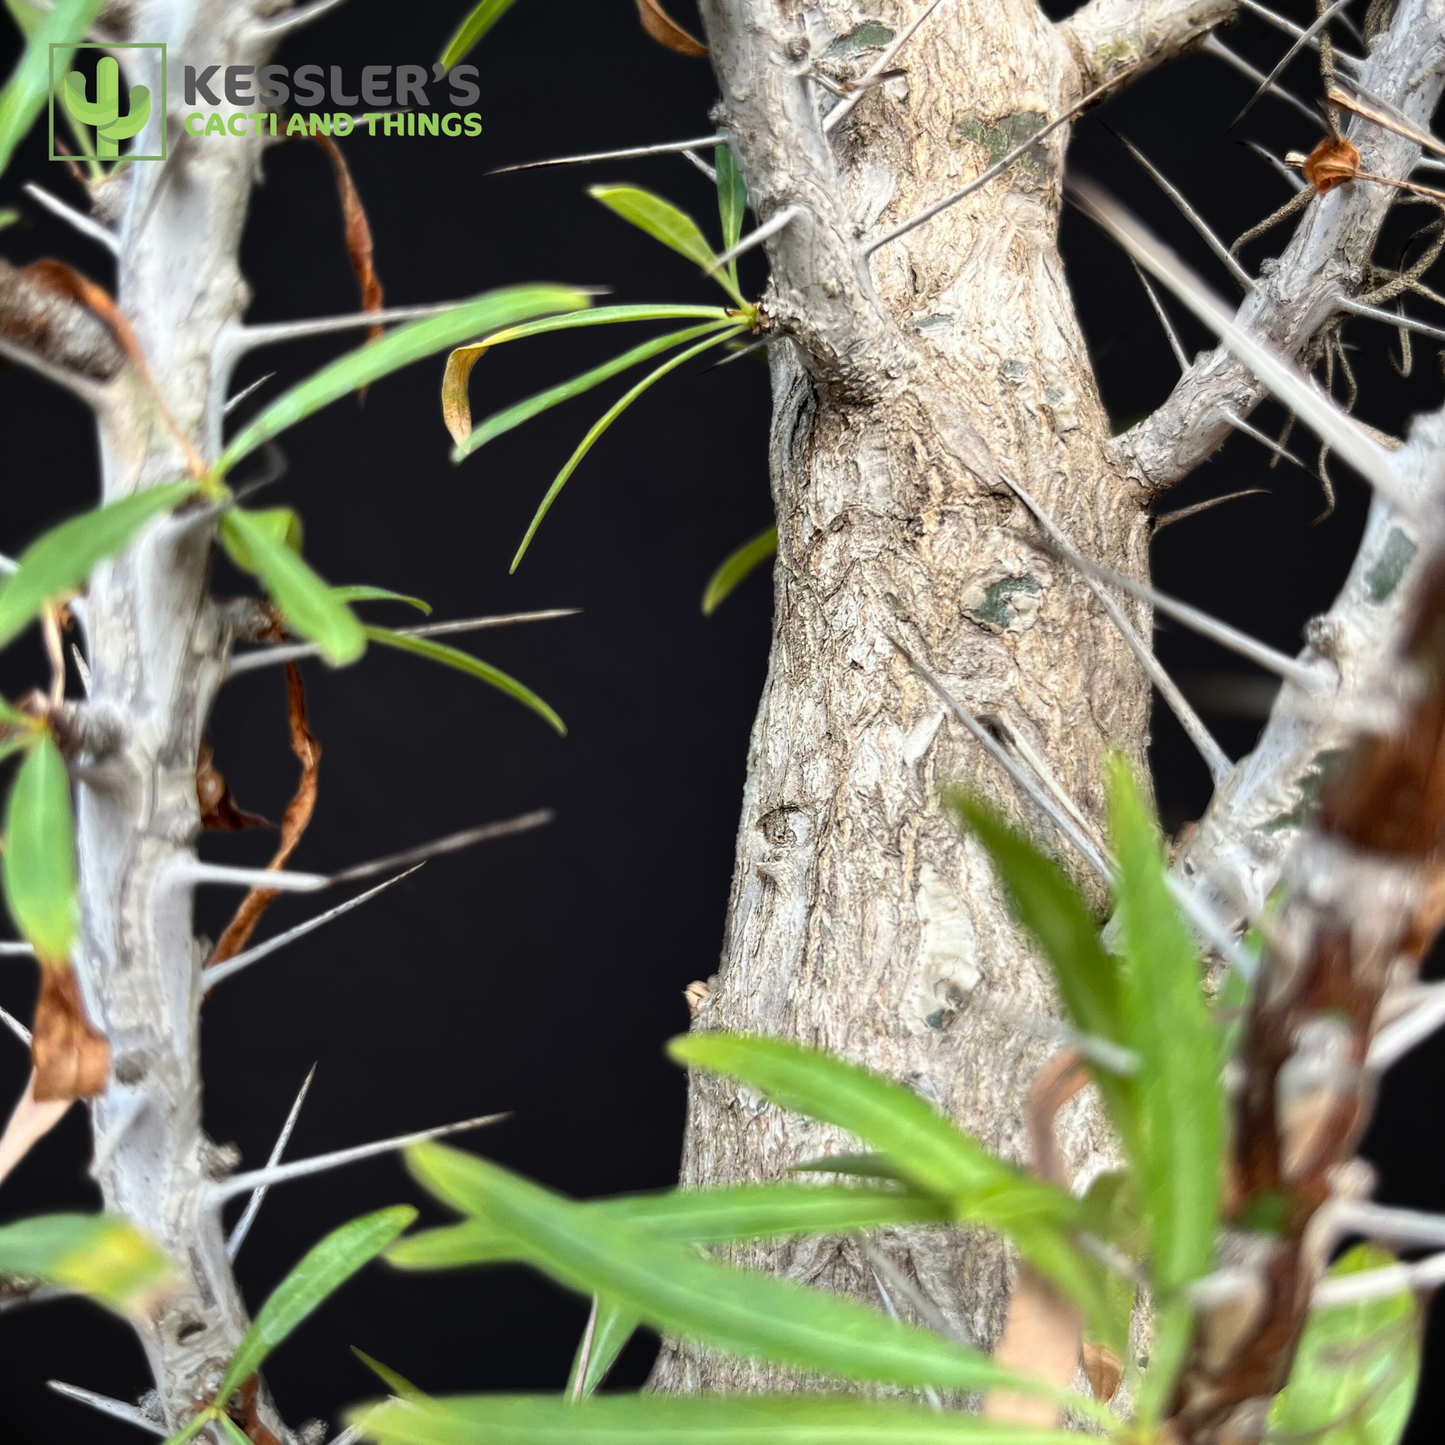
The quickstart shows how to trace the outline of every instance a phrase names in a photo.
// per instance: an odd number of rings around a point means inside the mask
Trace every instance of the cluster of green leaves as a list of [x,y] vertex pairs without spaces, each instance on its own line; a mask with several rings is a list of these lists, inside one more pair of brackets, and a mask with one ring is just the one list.
[[[735,260],[722,265],[694,218],[657,195],[632,186],[597,186],[588,193],[619,216],[669,248],[694,262],[723,288],[732,303],[730,307],[686,305],[631,305],[600,307],[579,316],[561,316],[505,329],[452,353],[442,387],[443,412],[454,439],[453,461],[459,463],[490,441],[538,415],[658,356],[667,356],[607,409],[582,438],[545,493],[510,565],[515,572],[548,511],[585,456],[619,416],[663,377],[706,351],[735,341],[756,325],[757,307],[742,297]],[[515,404],[472,426],[467,390],[473,366],[487,350],[502,343],[582,327],[660,320],[687,321],[688,325],[645,342],[584,373]],[[747,201],[744,185],[728,144],[720,144],[715,152],[719,212],[724,253],[732,248],[740,237]]]
[[[510,1261],[527,1262],[563,1285],[594,1297],[594,1318],[562,1397],[428,1397],[409,1384],[394,1401],[356,1413],[366,1435],[388,1445],[461,1445],[615,1439],[689,1441],[754,1437],[828,1445],[891,1440],[1063,1441],[1063,1433],[904,1404],[822,1395],[719,1401],[643,1395],[589,1399],[634,1329],[642,1323],[727,1351],[844,1381],[976,1391],[1000,1387],[1058,1399],[1046,1385],[1010,1373],[984,1354],[846,1299],[704,1256],[697,1246],[898,1226],[963,1225],[997,1231],[1080,1308],[1087,1336],[1124,1354],[1137,1279],[1148,1280],[1156,1317],[1150,1369],[1129,1371],[1136,1418],[1127,1426],[1090,1400],[1069,1396],[1069,1407],[1123,1438],[1150,1438],[1165,1413],[1192,1331],[1191,1286],[1210,1270],[1218,1227],[1225,1112],[1219,1074],[1224,1026],[1205,1001],[1200,962],[1167,888],[1161,841],[1148,808],[1123,764],[1110,771],[1109,824],[1117,865],[1118,952],[1105,948],[1093,915],[1062,870],[983,803],[958,793],[948,803],[987,850],[1016,913],[1052,966],[1071,1027],[1116,1067],[1092,1066],[1129,1161],[1079,1199],[995,1157],[910,1089],[826,1054],[777,1039],[702,1032],[672,1041],[669,1052],[678,1063],[727,1075],[771,1102],[840,1128],[863,1142],[869,1152],[830,1156],[798,1167],[845,1180],[676,1191],[576,1203],[490,1163],[435,1143],[409,1151],[413,1175],[463,1220],[398,1240],[386,1257],[402,1269],[432,1269]],[[1414,1304],[1406,1295],[1316,1315],[1276,1408],[1281,1429],[1327,1429],[1366,1418],[1368,1445],[1394,1445],[1408,1412],[1415,1373],[1408,1351]]]

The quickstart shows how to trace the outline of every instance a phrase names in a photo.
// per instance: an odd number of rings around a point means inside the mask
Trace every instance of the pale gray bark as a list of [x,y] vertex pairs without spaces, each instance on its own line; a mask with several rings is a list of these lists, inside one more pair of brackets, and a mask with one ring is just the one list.
[[[1046,973],[1013,926],[983,855],[939,810],[940,784],[966,783],[1047,837],[1048,829],[911,673],[890,639],[904,641],[975,715],[1002,715],[1092,819],[1101,815],[1100,765],[1110,747],[1141,761],[1148,725],[1145,681],[1081,581],[1046,553],[1001,475],[1019,479],[1089,557],[1138,575],[1147,569],[1146,503],[1208,455],[1265,392],[1224,350],[1197,362],[1159,413],[1119,440],[1110,439],[1056,249],[1065,130],[989,186],[861,263],[865,240],[919,211],[1098,85],[1170,58],[1233,15],[1234,6],[1097,0],[1057,27],[1028,0],[943,4],[899,57],[908,74],[868,98],[825,140],[805,61],[878,11],[862,4],[778,5],[769,0],[705,0],[703,11],[729,126],[760,222],[789,205],[801,212],[768,247],[774,277],[764,310],[787,340],[773,346],[774,412],[771,471],[779,532],[773,653],[752,741],[722,962],[695,1026],[760,1031],[823,1046],[907,1081],[997,1153],[1026,1158],[1020,1106],[1047,1048],[1021,1021],[1055,1006]],[[1307,356],[1342,289],[1356,290],[1390,197],[1359,184],[1314,205],[1275,273],[1247,302],[1241,319],[1292,354]],[[685,1185],[771,1178],[841,1142],[821,1127],[767,1105],[724,1079],[693,1077],[682,1173]],[[1008,1299],[1007,1257],[995,1241],[934,1234],[885,1241],[956,1328],[985,1347],[998,1339]],[[1426,124],[1440,91],[1440,0],[1403,0],[1366,66],[1365,84]],[[794,1277],[877,1298],[870,1268],[850,1243],[823,1241],[740,1253]],[[780,1372],[667,1342],[653,1381],[663,1388],[758,1388]],[[1113,1143],[1087,1097],[1060,1116],[1059,1142],[1076,1188],[1110,1162]],[[1358,141],[1372,170],[1407,176],[1414,149],[1375,130]],[[1390,527],[1377,519],[1349,594],[1355,601]],[[1229,804],[1218,802],[1201,835],[1231,828]],[[1246,762],[1220,797],[1245,797]],[[899,4],[884,13],[900,30],[917,8]]]

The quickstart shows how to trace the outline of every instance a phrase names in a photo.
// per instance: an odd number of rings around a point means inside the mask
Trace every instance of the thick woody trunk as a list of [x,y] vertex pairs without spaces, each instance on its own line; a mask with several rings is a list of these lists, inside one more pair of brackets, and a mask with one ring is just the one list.
[[[1063,131],[963,203],[863,262],[855,228],[874,235],[964,182],[1097,84],[1119,52],[1097,65],[1028,0],[944,4],[908,45],[907,77],[864,99],[829,144],[812,118],[812,82],[798,77],[802,22],[772,3],[718,0],[704,6],[727,114],[760,219],[795,202],[806,207],[775,247],[771,313],[789,340],[775,345],[771,470],[780,535],[771,666],[752,740],[722,965],[697,1016],[697,1028],[761,1031],[825,1047],[906,1081],[1004,1158],[1026,1159],[1021,1105],[1048,1049],[1028,1021],[1055,1011],[1051,983],[1009,916],[984,857],[940,808],[940,787],[960,782],[1039,830],[1014,788],[908,666],[893,638],[923,660],[968,710],[1023,738],[1088,816],[1102,810],[1101,766],[1109,748],[1142,762],[1148,727],[1147,682],[1082,582],[1046,553],[1002,475],[1023,483],[1089,555],[1139,575],[1147,569],[1147,493],[1119,467],[1057,253]],[[725,1079],[693,1078],[682,1175],[685,1185],[772,1178],[840,1143],[820,1126],[765,1105]],[[996,1240],[931,1232],[883,1244],[968,1338],[992,1346],[1001,1331],[1008,1293],[1006,1252]],[[835,1240],[756,1252],[756,1262],[879,1301],[869,1262],[853,1245]],[[759,1388],[766,1368],[668,1345],[654,1379],[670,1388]],[[1060,1144],[1076,1184],[1107,1164],[1112,1144],[1087,1097],[1060,1116]],[[833,36],[850,35],[865,10],[828,5]]]

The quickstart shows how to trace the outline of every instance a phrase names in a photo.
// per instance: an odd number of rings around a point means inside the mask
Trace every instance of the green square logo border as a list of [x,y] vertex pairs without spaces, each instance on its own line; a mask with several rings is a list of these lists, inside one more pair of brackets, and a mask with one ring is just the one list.
[[57,49],[75,51],[86,48],[107,51],[119,49],[152,49],[161,51],[161,128],[162,150],[159,155],[144,155],[128,154],[118,159],[128,161],[166,161],[168,148],[167,127],[168,108],[167,103],[168,63],[167,44],[163,42],[78,42],[74,43],[52,42],[49,47],[50,84],[49,89],[49,160],[63,161],[76,159],[55,153],[55,110],[57,87],[55,72],[55,53]]

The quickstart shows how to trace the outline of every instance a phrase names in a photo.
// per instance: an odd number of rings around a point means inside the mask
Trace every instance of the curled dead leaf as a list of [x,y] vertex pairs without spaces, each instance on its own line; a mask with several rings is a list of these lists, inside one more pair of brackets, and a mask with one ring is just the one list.
[[87,1020],[72,968],[45,964],[41,967],[41,988],[33,1020],[32,1057],[35,1072],[34,1097],[37,1103],[57,1101],[69,1102],[79,1097],[92,1097],[105,1091],[110,1075],[111,1053],[109,1043]]
[[1338,186],[1355,179],[1360,167],[1360,154],[1356,147],[1342,136],[1327,135],[1308,156],[1302,166],[1304,178],[1317,194],[1324,194]]
[[70,1099],[40,1101],[35,1097],[36,1073],[32,1071],[25,1090],[13,1110],[0,1141],[0,1183],[4,1180],[38,1140],[56,1126],[74,1101]]
[[197,765],[197,791],[203,829],[220,831],[238,831],[248,828],[273,826],[264,818],[244,812],[237,807],[224,777],[214,765],[212,748],[202,742]]
[[[291,745],[302,766],[301,778],[282,820],[279,847],[267,867],[271,872],[282,869],[299,843],[313,814],[317,797],[320,745],[308,727],[304,686],[299,670],[288,662],[286,669]],[[246,895],[211,954],[208,964],[216,964],[233,957],[245,946],[266,908],[279,894],[277,890],[253,888]]]
[[[373,239],[367,216],[343,154],[330,137],[318,132],[313,136],[329,156],[335,171],[339,197],[342,205],[346,242],[350,261],[360,289],[361,308],[364,312],[379,311],[383,308],[383,288],[375,269],[373,255]],[[384,334],[383,326],[375,325],[367,329],[367,341],[374,341]],[[366,388],[361,388],[358,401],[364,403]]]
[[1092,1341],[1084,1343],[1082,1354],[1083,1364],[1094,1398],[1101,1403],[1108,1403],[1117,1391],[1122,1378],[1122,1363],[1118,1355],[1107,1347]]
[[708,48],[674,22],[656,0],[637,0],[642,25],[648,36],[661,45],[677,53],[692,57],[707,56]]
[[489,340],[453,350],[448,357],[442,385],[442,407],[444,422],[455,443],[461,444],[473,432],[469,398],[469,379],[472,369],[493,343]]

